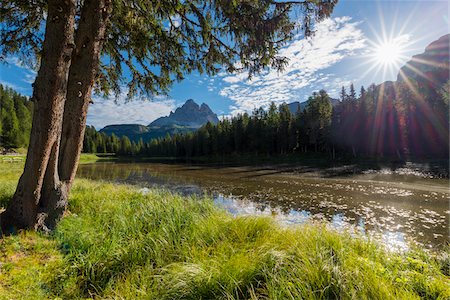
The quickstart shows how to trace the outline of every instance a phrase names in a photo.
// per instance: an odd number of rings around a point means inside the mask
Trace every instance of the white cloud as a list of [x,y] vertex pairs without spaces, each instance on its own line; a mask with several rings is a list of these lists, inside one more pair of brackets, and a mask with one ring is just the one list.
[[305,100],[306,92],[310,93],[312,89],[318,89],[326,87],[332,90],[336,89],[336,85],[349,80],[332,78],[333,74],[325,74],[324,70],[341,61],[345,58],[359,53],[366,45],[366,40],[363,33],[358,27],[359,23],[354,21],[349,17],[342,17],[331,19],[326,19],[316,26],[316,33],[311,39],[305,40],[298,36],[288,45],[280,50],[280,55],[289,58],[289,64],[284,72],[280,73],[275,70],[266,71],[248,81],[246,73],[242,73],[230,75],[222,74],[221,79],[224,84],[219,94],[230,99],[235,102],[230,108],[232,114],[244,111],[250,111],[257,107],[266,106],[271,102],[279,103]]
[[36,76],[37,74],[37,72],[28,66],[16,56],[14,56],[7,58],[6,61],[9,64],[11,64],[26,71],[27,71],[28,75],[32,76]]
[[2,85],[6,87],[8,87],[18,92],[23,92],[24,89],[20,86],[19,86],[14,83],[4,80],[0,79],[0,85]]
[[23,81],[28,84],[30,84],[34,83],[36,76],[36,74],[34,73],[26,73],[24,76],[24,77]]
[[102,98],[94,98],[94,104],[90,104],[87,121],[87,125],[92,125],[96,127],[96,129],[100,129],[107,125],[118,124],[138,124],[147,125],[159,117],[167,115],[176,107],[174,100],[157,97],[153,100],[141,99],[133,99],[130,101],[126,101],[126,93],[124,93],[116,100],[114,96],[106,99]]

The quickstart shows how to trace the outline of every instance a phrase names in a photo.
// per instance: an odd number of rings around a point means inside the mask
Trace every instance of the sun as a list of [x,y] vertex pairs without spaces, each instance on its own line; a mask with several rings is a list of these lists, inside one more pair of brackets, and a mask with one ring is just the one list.
[[413,43],[409,34],[398,33],[397,35],[383,33],[385,34],[376,35],[373,40],[368,40],[368,48],[364,56],[366,59],[363,64],[366,68],[362,76],[364,77],[369,74],[376,76],[381,73],[383,78],[396,78],[400,69],[407,61],[411,59],[408,54],[411,52],[411,47]]
[[374,58],[379,64],[386,65],[390,66],[398,64],[402,57],[403,47],[400,43],[394,40],[383,42],[375,46],[374,53]]
[[371,60],[373,64],[383,68],[398,68],[405,58],[406,58],[405,53],[408,47],[409,43],[409,35],[400,35],[400,36],[381,39],[371,42]]

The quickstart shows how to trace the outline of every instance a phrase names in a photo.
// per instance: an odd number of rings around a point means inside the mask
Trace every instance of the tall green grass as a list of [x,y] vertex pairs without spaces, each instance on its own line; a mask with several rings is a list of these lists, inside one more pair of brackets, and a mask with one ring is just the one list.
[[[134,187],[83,180],[77,180],[70,198],[70,211],[50,236],[32,232],[26,232],[0,240],[0,299],[40,299],[51,298],[74,299],[86,297],[116,299],[358,299],[450,299],[450,280],[448,276],[448,252],[437,256],[416,250],[405,253],[388,253],[377,243],[328,230],[321,224],[284,228],[269,217],[233,217],[214,207],[209,199],[187,198],[156,190],[144,195]],[[0,166],[0,187],[14,181]],[[9,188],[0,191],[0,197],[7,198],[13,194]]]

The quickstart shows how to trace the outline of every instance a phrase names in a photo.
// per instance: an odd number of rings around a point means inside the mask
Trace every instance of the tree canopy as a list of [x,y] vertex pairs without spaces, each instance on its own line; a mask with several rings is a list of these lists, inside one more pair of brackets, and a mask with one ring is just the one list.
[[27,147],[29,140],[31,126],[32,106],[32,102],[26,97],[21,95],[12,89],[0,85],[0,148],[14,148]]
[[[125,85],[130,95],[139,92],[154,94],[167,91],[173,81],[183,79],[185,75],[195,70],[201,73],[214,74],[223,69],[227,71],[248,70],[250,76],[268,67],[280,70],[286,65],[287,59],[278,55],[278,51],[293,35],[293,30],[297,24],[306,37],[313,33],[315,23],[330,14],[337,0],[303,1],[247,0],[232,1],[226,0],[188,1],[132,0],[134,1],[111,0],[112,8],[102,53],[100,71],[96,80],[96,91],[107,93],[119,93]],[[5,60],[11,55],[15,55],[28,65],[38,66],[43,44],[47,0],[1,0],[0,17],[0,59]],[[77,16],[85,1],[79,0],[77,4]],[[291,18],[294,9],[297,13],[298,19]]]

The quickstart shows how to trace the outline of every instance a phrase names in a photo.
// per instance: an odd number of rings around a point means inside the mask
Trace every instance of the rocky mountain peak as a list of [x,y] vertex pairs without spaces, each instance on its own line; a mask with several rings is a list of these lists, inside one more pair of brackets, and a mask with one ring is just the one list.
[[200,127],[208,122],[216,123],[219,122],[217,115],[214,113],[212,111],[207,104],[203,103],[199,106],[193,99],[189,99],[180,107],[175,110],[175,112],[171,112],[169,116],[160,118],[151,123],[149,126],[153,127],[172,126],[182,126],[193,127],[197,128]]
[[198,110],[199,109],[199,105],[192,99],[188,99],[181,107],[183,109],[194,109]]
[[212,111],[208,105],[204,103],[202,103],[200,107],[200,111],[210,113],[212,113]]

